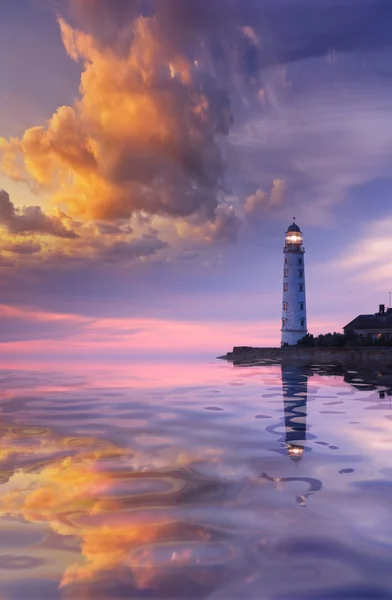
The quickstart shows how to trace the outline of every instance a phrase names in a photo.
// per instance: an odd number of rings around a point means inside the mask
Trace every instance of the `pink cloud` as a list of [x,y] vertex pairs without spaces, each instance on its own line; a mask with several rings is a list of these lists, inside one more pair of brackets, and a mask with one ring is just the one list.
[[[0,305],[0,320],[4,319],[6,323],[12,322],[18,330],[18,336],[14,339],[11,332],[6,341],[0,341],[0,355],[4,361],[19,356],[34,358],[75,356],[86,359],[90,356],[103,355],[108,359],[121,355],[135,357],[185,355],[208,355],[212,357],[226,353],[235,345],[266,346],[280,346],[280,320],[208,322],[184,321],[144,318],[91,318],[81,315],[47,312],[27,307],[19,307]],[[312,323],[312,331],[318,333],[334,330],[333,324],[329,322]]]
[[[120,354],[129,352],[147,354],[201,353],[215,355],[224,353],[236,344],[275,345],[279,343],[279,322],[266,321],[250,322],[198,322],[139,318],[100,318],[94,319],[79,315],[47,312],[29,308],[0,305],[0,319],[4,319],[6,323],[12,321],[18,328],[18,338],[9,340],[0,342],[0,355],[7,357],[18,355],[28,356],[47,355],[85,355],[107,353]],[[25,332],[25,337],[21,336],[20,331]]]
[[0,317],[9,318],[14,318],[23,320],[47,322],[50,321],[67,321],[70,323],[88,323],[91,319],[83,316],[64,313],[59,313],[47,312],[27,307],[20,307],[3,304],[0,304]]
[[76,354],[91,354],[107,351],[115,354],[130,351],[147,353],[211,353],[212,357],[217,353],[223,354],[233,346],[238,344],[261,345],[279,345],[277,333],[280,323],[270,322],[239,322],[203,323],[151,319],[100,319],[90,323],[80,320],[80,332],[54,339],[35,339],[4,342],[0,343],[0,354],[19,354],[28,355],[54,353],[61,355]]

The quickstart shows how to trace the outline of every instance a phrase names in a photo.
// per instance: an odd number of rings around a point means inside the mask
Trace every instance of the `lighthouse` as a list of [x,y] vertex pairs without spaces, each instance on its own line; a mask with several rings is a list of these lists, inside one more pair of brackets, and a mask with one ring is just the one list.
[[282,327],[281,330],[281,345],[295,345],[307,332],[305,285],[305,272],[303,238],[301,230],[294,221],[288,228],[285,234],[285,245],[283,251],[284,256],[283,277]]

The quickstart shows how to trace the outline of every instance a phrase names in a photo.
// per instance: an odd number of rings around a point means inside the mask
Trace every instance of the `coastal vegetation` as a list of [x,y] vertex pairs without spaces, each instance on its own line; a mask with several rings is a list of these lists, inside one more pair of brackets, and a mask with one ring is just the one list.
[[321,334],[317,336],[313,336],[312,334],[307,334],[297,342],[297,346],[312,347],[347,347],[370,346],[392,346],[392,339],[389,339],[382,335],[374,339],[371,335],[365,336],[355,334],[354,332],[342,333],[332,332],[334,333]]

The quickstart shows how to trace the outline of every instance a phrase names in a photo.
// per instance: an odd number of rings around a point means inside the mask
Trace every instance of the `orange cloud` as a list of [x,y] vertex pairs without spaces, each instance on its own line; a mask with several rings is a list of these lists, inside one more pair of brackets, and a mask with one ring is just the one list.
[[[137,233],[129,220],[119,220],[111,223],[88,221],[75,221],[58,209],[48,213],[43,211],[40,206],[31,206],[16,208],[5,191],[0,189],[0,224],[4,229],[0,251],[12,256],[15,262],[8,265],[14,265],[23,261],[23,265],[54,261],[60,266],[75,259],[112,263],[121,262],[125,263],[139,259],[151,257],[167,247],[168,243],[158,237],[158,231],[145,222],[135,220]],[[61,248],[58,244],[58,238],[62,239]],[[3,259],[1,265],[6,266],[7,262]]]
[[[216,213],[220,183],[224,168],[218,139],[228,133],[231,122],[230,104],[226,93],[162,33],[158,17],[138,16],[120,31],[125,38],[121,52],[113,45],[103,45],[97,37],[74,28],[63,19],[58,19],[65,50],[72,59],[83,63],[79,98],[74,107],[64,106],[59,108],[46,125],[27,129],[21,138],[0,139],[1,169],[15,180],[26,182],[35,189],[50,189],[55,206],[64,207],[70,215],[88,219],[126,218],[141,210],[146,213],[185,217],[198,212],[207,221],[222,220]],[[78,2],[74,2],[74,8],[82,9]]]
[[15,208],[9,197],[8,193],[4,190],[0,190],[0,224],[4,225],[10,233],[23,235],[28,234],[34,234],[49,235],[62,238],[74,239],[79,236],[71,229],[67,227],[69,220],[65,214],[61,213],[49,215],[43,212],[40,206],[31,206],[20,209]]
[[[59,108],[49,121],[47,129],[41,126],[28,129],[20,140],[12,137],[8,144],[2,139],[2,145],[6,159],[5,171],[7,171],[6,165],[11,162],[12,152],[15,157],[19,155],[23,156],[26,175],[39,185],[48,186],[62,183],[67,181],[67,177],[71,177],[70,167],[81,171],[93,168],[95,164],[95,159],[90,149],[88,140],[82,131],[74,109],[64,106]],[[18,169],[15,163],[14,169]]]

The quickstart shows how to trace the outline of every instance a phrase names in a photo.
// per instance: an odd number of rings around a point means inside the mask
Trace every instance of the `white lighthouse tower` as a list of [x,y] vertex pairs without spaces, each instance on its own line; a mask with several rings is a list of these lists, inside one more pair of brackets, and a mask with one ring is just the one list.
[[306,306],[305,287],[305,273],[303,239],[302,232],[294,221],[288,228],[285,235],[285,245],[283,251],[284,255],[283,292],[281,342],[282,345],[296,345],[298,340],[302,338],[307,332]]

